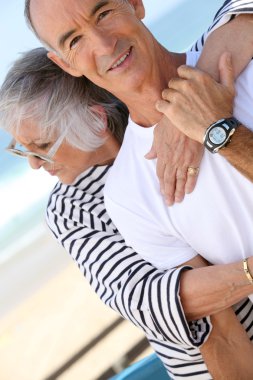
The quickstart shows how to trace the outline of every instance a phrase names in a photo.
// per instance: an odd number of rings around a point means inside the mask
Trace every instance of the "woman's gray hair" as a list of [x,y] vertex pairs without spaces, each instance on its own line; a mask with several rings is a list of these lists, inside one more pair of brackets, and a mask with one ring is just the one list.
[[[107,91],[97,86],[84,77],[73,77],[66,73],[48,58],[46,49],[41,47],[24,53],[14,64],[8,73],[0,90],[0,125],[9,133],[18,132],[22,121],[30,119],[39,127],[42,138],[51,139],[66,133],[66,142],[80,150],[91,151],[96,149],[104,143],[103,133],[105,126],[102,109],[107,115],[107,126],[118,141],[122,142],[128,119],[128,111],[125,105]],[[94,107],[98,105],[103,107]]]

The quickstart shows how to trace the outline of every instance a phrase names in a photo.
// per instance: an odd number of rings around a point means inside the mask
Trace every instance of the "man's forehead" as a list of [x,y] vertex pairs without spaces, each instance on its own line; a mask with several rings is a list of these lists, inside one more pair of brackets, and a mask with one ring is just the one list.
[[30,13],[33,24],[40,37],[47,42],[48,38],[52,34],[53,28],[56,33],[67,32],[72,23],[81,18],[86,19],[93,16],[100,8],[108,4],[121,2],[125,0],[52,0],[31,0],[30,7]]
[[[104,5],[111,3],[120,3],[125,1],[123,0],[67,0],[31,0],[30,7],[31,13],[36,10],[40,9],[40,12],[45,11],[49,14],[50,12],[56,16],[59,12],[67,10],[72,10],[74,11],[80,9],[88,13],[94,13],[98,9]],[[54,9],[59,6],[57,14],[54,13]]]

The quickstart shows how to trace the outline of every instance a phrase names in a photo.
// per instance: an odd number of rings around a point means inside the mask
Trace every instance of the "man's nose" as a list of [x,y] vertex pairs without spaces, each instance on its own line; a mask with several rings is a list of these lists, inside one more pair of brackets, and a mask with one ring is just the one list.
[[91,43],[94,50],[94,51],[99,52],[99,55],[110,55],[114,52],[117,40],[116,36],[111,33],[105,31],[99,30],[94,29],[91,33],[90,40]]
[[36,170],[41,168],[45,162],[45,161],[37,157],[33,156],[29,156],[28,159],[29,164],[32,169],[36,169]]

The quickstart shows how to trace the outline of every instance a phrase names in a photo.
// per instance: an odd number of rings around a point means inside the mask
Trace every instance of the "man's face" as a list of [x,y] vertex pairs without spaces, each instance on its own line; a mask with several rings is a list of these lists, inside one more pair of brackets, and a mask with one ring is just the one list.
[[141,0],[109,0],[105,1],[97,0],[31,0],[31,17],[35,28],[41,39],[53,48],[68,65],[74,75],[84,75],[98,85],[114,93],[119,94],[133,90],[141,86],[145,80],[150,77],[152,69],[151,59],[152,43],[152,37],[140,20],[144,17],[144,8]]

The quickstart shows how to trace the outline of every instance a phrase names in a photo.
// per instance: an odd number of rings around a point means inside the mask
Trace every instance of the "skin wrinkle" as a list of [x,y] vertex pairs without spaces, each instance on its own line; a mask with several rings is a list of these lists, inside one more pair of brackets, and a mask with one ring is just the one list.
[[[67,46],[64,48],[62,50],[63,57],[70,66],[74,68],[78,66],[77,64],[78,54],[82,44],[89,43],[89,33],[85,36],[81,26],[86,21],[87,24],[89,22],[96,23],[91,17],[95,18],[96,15],[94,9],[96,8],[98,12],[103,7],[107,6],[103,12],[107,10],[109,1],[97,4],[91,12],[92,16],[86,18],[86,20],[82,14],[80,16],[80,20],[75,21],[76,27],[75,31],[76,36],[71,37],[75,38],[79,36],[78,32],[80,31],[80,38],[81,37],[76,46],[72,49]],[[97,69],[100,76],[106,73],[113,64],[117,59],[120,54],[124,51],[129,51],[130,42],[118,41],[115,40],[116,46],[112,46],[111,54],[107,57],[104,56],[102,62],[96,62],[98,67]],[[122,13],[122,9],[121,8],[122,4],[118,4],[115,8],[113,12],[113,17],[117,19]],[[93,38],[96,33],[98,39],[102,38],[106,34],[106,30],[100,30],[93,31]],[[100,45],[100,51],[101,49],[101,43]],[[67,43],[67,39],[65,42]]]
[[[150,87],[150,92],[149,105],[151,104],[152,96],[156,97],[155,96],[155,92],[156,91],[152,92],[152,87],[151,85]],[[159,52],[162,53],[162,49],[157,48],[157,51],[155,48],[154,51],[151,53],[156,53],[156,56]],[[163,80],[163,76],[162,75],[158,77],[161,82],[157,82],[161,85]],[[163,67],[158,67],[158,68],[154,66],[154,71],[152,71],[152,75],[154,73],[156,73],[155,69],[160,69]],[[155,76],[152,78],[151,76],[150,84],[152,85],[152,79],[154,79],[155,77]],[[150,114],[147,118],[147,121],[150,121]],[[77,58],[75,58],[75,63],[78,64],[78,62]],[[155,89],[159,91],[158,87]],[[142,117],[144,116],[140,114],[140,117]],[[164,76],[166,76],[166,73],[164,73]],[[127,85],[126,87],[129,89],[129,88]],[[154,114],[153,112],[152,116],[152,118]],[[158,57],[161,58],[161,55]],[[166,61],[167,63],[169,62],[167,61]],[[140,95],[140,94],[141,93],[137,94]],[[79,49],[78,52],[79,54]],[[170,74],[171,76],[171,71]],[[132,111],[131,113],[133,113]]]
[[[108,137],[106,141],[101,147],[94,151],[89,152],[80,150],[71,146],[65,142],[62,143],[53,158],[54,162],[50,163],[44,161],[38,158],[32,157],[28,158],[30,165],[33,169],[38,169],[42,167],[47,171],[56,171],[55,175],[56,175],[62,183],[69,184],[73,182],[77,176],[85,170],[95,165],[103,165],[114,159],[118,152],[119,148],[119,144],[113,136],[108,132]],[[48,149],[41,149],[32,143],[33,149],[29,149],[29,147],[26,143],[27,136],[31,133],[31,129],[27,129],[23,124],[21,130],[18,135],[13,134],[14,138],[26,148],[35,152],[43,154],[47,153]],[[32,132],[39,133],[40,129],[33,126]]]
[[[67,63],[77,71],[81,68],[78,62],[86,66],[85,72],[79,71],[101,87],[106,88],[120,98],[126,103],[128,101],[130,111],[137,112],[136,116],[144,127],[158,122],[160,115],[153,107],[162,90],[167,84],[167,77],[169,72],[172,72],[172,63],[166,55],[165,49],[160,45],[154,44],[153,37],[140,20],[145,15],[137,8],[136,13],[140,14],[139,19],[136,18],[133,7],[126,3],[120,2],[113,14],[113,19],[116,20],[113,24],[113,29],[117,29],[115,33],[119,35],[119,41],[125,41],[129,46],[134,46],[133,55],[134,59],[138,61],[138,70],[131,68],[133,76],[123,76],[127,83],[123,86],[118,86],[119,83],[115,81],[113,73],[110,72],[102,77],[99,71],[100,65],[108,65],[108,55],[109,55],[109,63],[113,65],[115,57],[112,53],[105,55],[105,51],[98,56],[97,51],[93,51],[90,55],[86,48],[84,52],[82,47],[70,52],[67,58]],[[143,101],[144,110],[141,114],[134,110],[134,105],[143,97],[141,96],[149,94],[149,106]],[[106,27],[107,35],[114,34],[111,30],[111,15],[106,15]],[[148,51],[148,62],[158,61],[159,65],[144,63],[140,56],[146,55]],[[125,90],[126,86],[135,90],[131,92],[131,100]],[[142,79],[146,70],[150,70],[146,77],[145,86]],[[168,64],[164,70],[158,70],[158,66],[163,66],[166,61]],[[179,61],[179,56],[173,54],[170,59]],[[36,17],[34,17],[32,8],[32,16],[35,26],[39,32],[36,23]],[[55,36],[55,21],[52,33],[50,33],[50,37]],[[66,15],[61,13],[62,19],[66,23]],[[80,22],[79,16],[75,16],[75,22]],[[53,38],[47,41],[54,46]],[[111,7],[115,6],[115,2],[109,2]],[[104,26],[104,19],[98,24]],[[145,38],[139,39],[141,33]],[[73,28],[74,24],[66,24]],[[87,7],[92,2],[86,2]],[[86,65],[86,56],[89,63]],[[36,0],[34,0],[32,4],[36,4]],[[45,33],[42,37],[46,39]],[[94,68],[97,73],[94,75]],[[118,7],[123,12],[117,10]],[[83,5],[78,2],[80,7]],[[127,19],[132,22],[126,22]],[[141,69],[139,63],[141,60]],[[152,113],[149,117],[146,116]],[[91,50],[90,46],[87,47]],[[72,16],[68,14],[68,17]]]

